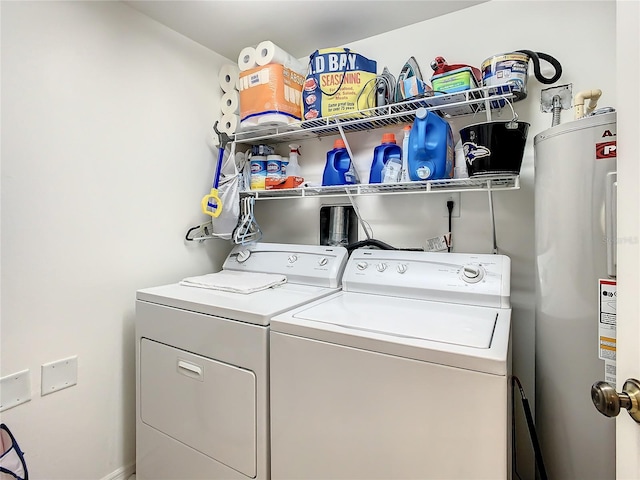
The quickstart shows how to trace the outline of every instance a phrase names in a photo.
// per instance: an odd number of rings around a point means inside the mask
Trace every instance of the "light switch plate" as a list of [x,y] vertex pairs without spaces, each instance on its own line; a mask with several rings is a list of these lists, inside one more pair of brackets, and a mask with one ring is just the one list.
[[0,412],[21,404],[30,401],[31,397],[30,382],[30,372],[28,369],[17,373],[0,378]]
[[43,396],[72,386],[77,384],[77,356],[67,358],[46,364],[41,365],[41,395]]

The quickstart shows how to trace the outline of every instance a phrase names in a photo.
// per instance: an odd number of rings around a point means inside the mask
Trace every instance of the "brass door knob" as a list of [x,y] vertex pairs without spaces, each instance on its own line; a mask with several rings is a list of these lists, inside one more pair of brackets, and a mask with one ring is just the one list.
[[602,381],[596,382],[591,389],[591,396],[593,404],[599,412],[608,417],[614,417],[618,415],[621,408],[626,409],[631,417],[640,424],[640,382],[635,379],[627,379],[623,387],[623,391],[619,393],[609,383]]

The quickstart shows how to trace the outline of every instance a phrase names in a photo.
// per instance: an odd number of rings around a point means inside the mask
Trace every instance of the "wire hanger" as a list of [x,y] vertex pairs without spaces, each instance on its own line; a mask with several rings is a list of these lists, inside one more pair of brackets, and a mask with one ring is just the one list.
[[254,210],[255,198],[251,196],[242,198],[241,203],[240,220],[232,236],[233,242],[242,246],[258,241],[262,238],[263,234],[254,216]]

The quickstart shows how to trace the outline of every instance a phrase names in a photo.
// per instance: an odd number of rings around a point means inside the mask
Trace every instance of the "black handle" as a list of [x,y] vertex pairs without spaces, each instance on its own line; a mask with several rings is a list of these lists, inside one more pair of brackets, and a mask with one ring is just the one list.
[[[551,84],[556,82],[562,74],[562,68],[560,63],[553,57],[545,53],[528,50],[519,50],[516,52],[527,54],[533,62],[534,74],[537,80],[544,84]],[[542,76],[540,69],[540,59],[545,60],[553,66],[555,70],[555,75],[549,78]]]

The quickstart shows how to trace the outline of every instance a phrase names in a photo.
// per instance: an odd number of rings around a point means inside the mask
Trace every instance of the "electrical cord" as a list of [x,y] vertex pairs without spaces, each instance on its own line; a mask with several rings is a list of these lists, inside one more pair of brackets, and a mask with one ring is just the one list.
[[[552,56],[542,52],[536,52],[529,50],[516,50],[520,53],[523,53],[529,56],[533,63],[535,78],[543,84],[553,84],[562,76],[562,67],[558,60],[553,57]],[[540,59],[544,60],[551,64],[554,68],[556,74],[549,78],[545,77],[541,74],[540,63]]]
[[538,439],[533,418],[528,400],[526,396],[520,380],[515,376],[511,376],[512,384],[511,399],[513,408],[512,421],[512,447],[514,459],[514,470],[517,477],[521,478],[517,470],[516,444],[515,425],[515,386],[517,384],[521,397],[523,408],[527,423],[529,434],[534,452],[536,464],[540,480],[548,480],[543,458]]
[[449,213],[448,220],[448,230],[449,234],[447,250],[449,252],[451,252],[452,238],[452,218],[454,205],[454,201],[452,200],[448,200],[447,203],[448,215]]

